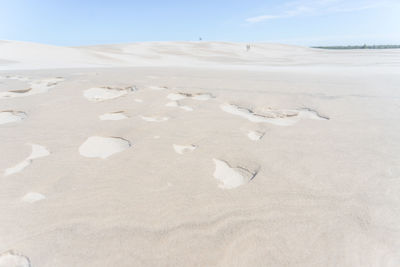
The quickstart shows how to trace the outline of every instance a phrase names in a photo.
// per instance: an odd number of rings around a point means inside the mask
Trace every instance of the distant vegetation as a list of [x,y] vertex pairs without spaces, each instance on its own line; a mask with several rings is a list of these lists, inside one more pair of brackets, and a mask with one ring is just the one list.
[[399,49],[400,47],[400,45],[367,45],[365,44],[361,46],[322,46],[313,47],[313,48],[328,49],[335,49],[339,50],[350,49]]

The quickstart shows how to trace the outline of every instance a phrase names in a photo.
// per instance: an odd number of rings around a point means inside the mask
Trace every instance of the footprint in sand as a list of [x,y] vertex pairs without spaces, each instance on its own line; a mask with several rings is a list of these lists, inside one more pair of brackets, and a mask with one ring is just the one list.
[[220,106],[222,110],[228,113],[242,117],[247,119],[252,122],[261,123],[270,123],[275,125],[284,126],[289,126],[294,124],[303,119],[325,120],[329,120],[329,118],[321,116],[315,111],[307,108],[292,110],[278,110],[268,109],[260,113],[255,113],[253,110],[235,105],[231,104],[224,104]]
[[239,167],[232,167],[226,162],[222,160],[217,159],[213,159],[215,166],[215,170],[213,175],[216,179],[220,181],[219,187],[223,189],[232,189],[240,186],[249,182],[257,175],[258,171],[252,171],[246,168],[238,166]]
[[193,108],[192,108],[188,106],[181,105],[178,101],[172,101],[170,102],[169,102],[165,105],[168,107],[175,107],[180,108],[186,111],[193,111]]
[[212,94],[208,93],[188,93],[178,92],[176,93],[171,93],[167,95],[167,98],[174,101],[181,100],[187,98],[204,101],[204,100],[208,100],[214,98],[214,97]]
[[84,97],[88,99],[89,101],[94,102],[99,102],[103,101],[117,98],[128,94],[129,93],[137,90],[136,87],[132,86],[130,87],[121,88],[115,87],[97,87],[88,89],[83,92]]
[[130,141],[119,137],[110,137],[92,136],[87,139],[79,148],[79,152],[82,156],[92,158],[100,158],[105,159],[116,153],[122,152],[130,147],[131,145]]
[[99,119],[102,120],[121,120],[126,119],[129,117],[123,112],[125,111],[118,111],[116,112],[106,113],[102,115],[99,116]]
[[197,146],[192,144],[190,145],[179,145],[173,144],[173,147],[176,153],[180,154],[184,154],[185,153],[194,151],[197,147]]
[[17,173],[21,171],[32,163],[35,159],[41,158],[49,155],[51,153],[43,146],[35,144],[31,144],[32,150],[30,156],[26,158],[26,159],[12,167],[5,170],[4,175],[5,176],[6,176]]
[[19,97],[23,97],[47,92],[52,88],[56,86],[59,82],[64,81],[64,78],[60,77],[55,77],[57,78],[42,79],[38,80],[34,80],[29,83],[29,87],[27,89],[19,90],[12,90],[5,92],[0,92],[0,99],[9,98]]
[[46,199],[46,197],[42,194],[35,192],[29,192],[21,198],[22,203],[23,202],[32,203],[42,200]]
[[144,120],[150,122],[163,122],[169,120],[169,117],[155,117],[139,116]]
[[4,111],[0,111],[0,125],[3,124],[21,121],[26,119],[27,118],[27,114],[26,113],[21,111],[6,110]]
[[29,258],[23,255],[18,253],[11,250],[9,251],[7,251],[0,254],[0,267],[30,267],[31,265]]
[[265,134],[264,132],[256,131],[249,131],[247,135],[250,140],[254,141],[258,141],[262,139]]

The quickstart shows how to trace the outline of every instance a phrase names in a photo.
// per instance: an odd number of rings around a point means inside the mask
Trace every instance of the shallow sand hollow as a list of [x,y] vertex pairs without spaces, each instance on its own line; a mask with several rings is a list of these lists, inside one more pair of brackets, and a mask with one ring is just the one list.
[[105,159],[116,153],[123,151],[131,146],[130,142],[122,138],[118,137],[112,137],[90,136],[79,148],[79,152],[82,156],[92,158],[100,158]]
[[0,118],[0,266],[70,267],[75,266],[172,266],[381,267],[400,267],[400,90],[400,50],[329,51],[273,44],[254,44],[249,52],[244,44],[199,42],[126,44],[84,47],[61,47],[6,41],[0,43]]

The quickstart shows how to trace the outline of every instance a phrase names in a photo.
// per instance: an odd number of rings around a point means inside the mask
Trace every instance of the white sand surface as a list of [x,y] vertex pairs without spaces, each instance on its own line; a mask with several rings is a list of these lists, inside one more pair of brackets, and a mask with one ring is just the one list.
[[197,147],[197,146],[192,144],[190,145],[179,145],[173,144],[173,147],[176,153],[180,154],[184,154],[185,153],[194,151]]
[[106,113],[99,116],[99,119],[102,120],[121,120],[126,119],[129,117],[122,111],[118,111],[116,112]]
[[125,150],[131,146],[130,142],[122,138],[118,137],[112,137],[90,136],[79,148],[79,152],[82,156],[92,158],[100,158],[105,159],[116,153],[118,153]]
[[6,251],[8,252],[1,253],[0,256],[0,267],[31,267],[31,265],[29,259],[26,257],[13,251]]
[[142,120],[149,122],[164,122],[170,119],[168,118],[170,117],[159,117],[143,116],[139,116],[143,119]]
[[217,159],[213,159],[215,166],[214,177],[220,181],[219,187],[223,189],[232,189],[238,187],[247,183],[252,179],[253,179],[256,174],[253,172],[251,172],[246,169],[242,167],[232,168],[227,162]]
[[126,95],[130,92],[134,91],[136,89],[132,87],[121,88],[107,87],[94,87],[96,88],[91,88],[84,91],[83,93],[84,97],[93,102],[98,102],[112,99],[120,97]]
[[42,200],[44,200],[46,197],[42,194],[35,192],[30,192],[28,193],[22,197],[21,201],[29,203],[33,203]]
[[250,140],[255,141],[261,140],[265,134],[265,133],[257,131],[249,131],[247,135]]
[[21,171],[30,165],[36,159],[48,156],[51,153],[43,146],[35,144],[31,144],[32,151],[30,155],[25,159],[14,166],[6,169],[4,172],[4,176],[6,176],[17,173]]
[[[258,43],[247,53],[245,43],[199,42],[157,42],[76,47],[65,47],[9,41],[0,42],[0,111],[4,111],[0,131],[0,266],[12,266],[19,262],[21,266],[58,267],[85,266],[176,266],[377,267],[400,267],[400,50],[363,50],[331,51],[284,45]],[[121,117],[115,111],[122,111],[128,117],[118,121],[101,121],[98,116]],[[18,111],[24,112],[28,118],[17,117]],[[190,113],[183,106],[193,108]],[[9,97],[20,94],[27,97]]]
[[321,117],[316,111],[308,109],[290,110],[268,110],[262,113],[256,113],[250,109],[238,106],[231,104],[224,104],[220,106],[222,110],[228,113],[242,117],[248,119],[249,121],[258,123],[262,122],[269,123],[281,126],[290,126],[296,123],[302,119],[302,118],[320,120],[327,120],[330,118]]
[[18,111],[9,110],[5,111],[0,111],[0,125],[9,123],[21,121],[26,119],[27,118],[27,114],[24,112]]

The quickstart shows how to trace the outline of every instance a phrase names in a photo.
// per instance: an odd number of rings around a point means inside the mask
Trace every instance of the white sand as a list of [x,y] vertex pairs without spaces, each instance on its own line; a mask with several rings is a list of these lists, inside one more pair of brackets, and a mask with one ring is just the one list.
[[0,125],[9,123],[21,121],[27,118],[27,114],[25,112],[8,110],[6,111],[0,111]]
[[0,267],[30,267],[31,265],[29,259],[25,256],[12,251],[6,251],[8,252],[1,253],[0,256]]
[[104,87],[94,87],[96,88],[91,88],[84,91],[83,93],[84,97],[93,102],[98,102],[117,98],[126,95],[131,92],[137,90],[133,87],[122,88]]
[[155,91],[164,90],[169,89],[167,87],[155,86],[149,86],[148,88],[152,90],[157,90]]
[[240,107],[232,104],[222,104],[221,109],[226,112],[235,115],[245,118],[252,122],[259,123],[268,123],[281,126],[289,126],[293,125],[298,122],[303,118],[307,119],[326,120],[328,119],[318,115],[315,111],[309,109],[289,110],[268,110],[260,114],[256,113],[251,110],[247,108]]
[[48,156],[51,153],[43,146],[35,144],[31,144],[32,151],[30,155],[25,159],[19,163],[12,167],[6,169],[4,173],[4,176],[6,176],[17,173],[21,171],[31,164],[36,159]]
[[168,118],[170,117],[156,117],[144,116],[140,116],[144,121],[153,122],[164,122],[170,119]]
[[215,165],[214,178],[220,181],[219,187],[223,189],[232,189],[238,187],[247,183],[254,178],[255,174],[248,171],[242,168],[232,168],[229,164],[224,161],[216,159],[213,159]]
[[209,93],[194,93],[196,94],[189,93],[185,93],[180,92],[176,93],[171,93],[167,95],[167,98],[174,101],[181,100],[188,98],[192,99],[197,100],[203,101],[208,100],[213,98],[213,95]]
[[[12,98],[17,97],[24,97],[39,94],[48,92],[48,91],[54,87],[60,82],[64,80],[64,78],[58,77],[54,78],[52,78],[36,80],[30,81],[26,89],[18,90],[12,90],[5,92],[0,92],[0,99]],[[27,81],[29,81],[29,79],[19,79],[18,77],[18,80]]]
[[129,117],[122,111],[118,111],[116,112],[106,113],[102,115],[99,116],[99,119],[102,120],[121,120],[126,119]]
[[175,107],[180,108],[186,111],[193,111],[193,108],[188,106],[182,105],[177,101],[170,101],[172,102],[168,102],[165,106],[170,107]]
[[[331,51],[284,45],[257,43],[247,52],[245,43],[199,42],[158,42],[72,47],[64,47],[0,40],[0,95],[21,94],[27,97],[1,97],[0,111],[25,111],[29,119],[0,125],[0,172],[15,174],[0,178],[0,262],[7,267],[15,265],[15,260],[41,267],[100,266],[215,266],[364,267],[399,266],[400,258],[400,89],[400,50],[361,50]],[[44,145],[52,151],[50,156],[37,159],[30,153],[29,141]],[[130,118],[113,122],[99,120],[98,116],[122,110]],[[23,93],[35,82],[54,78],[63,77],[57,84],[37,83],[39,94]],[[29,192],[43,194],[46,198],[34,203],[22,202],[23,197],[36,200]],[[91,102],[81,94],[91,88],[101,88],[89,94]],[[44,156],[50,153],[44,148],[32,154]],[[168,101],[176,101],[177,107],[165,107]],[[181,106],[193,107],[193,112],[186,112]],[[126,88],[133,85],[140,89],[134,92]],[[152,91],[151,86],[169,89]],[[3,252],[11,250],[19,252],[11,255]],[[133,140],[135,148],[128,148]],[[11,114],[2,114],[9,120]],[[191,144],[198,146],[194,151]]]
[[192,144],[190,145],[179,145],[173,144],[173,147],[176,153],[180,154],[184,154],[185,153],[194,151],[197,147],[197,146]]
[[46,197],[42,194],[35,192],[30,192],[28,193],[22,197],[21,201],[29,203],[33,203],[38,201],[46,199]]
[[116,153],[121,152],[129,148],[132,145],[129,141],[119,137],[112,137],[90,136],[79,148],[79,152],[82,156],[92,158],[98,158],[105,159]]
[[258,141],[262,139],[265,133],[257,131],[249,131],[247,135],[250,140],[254,141]]

